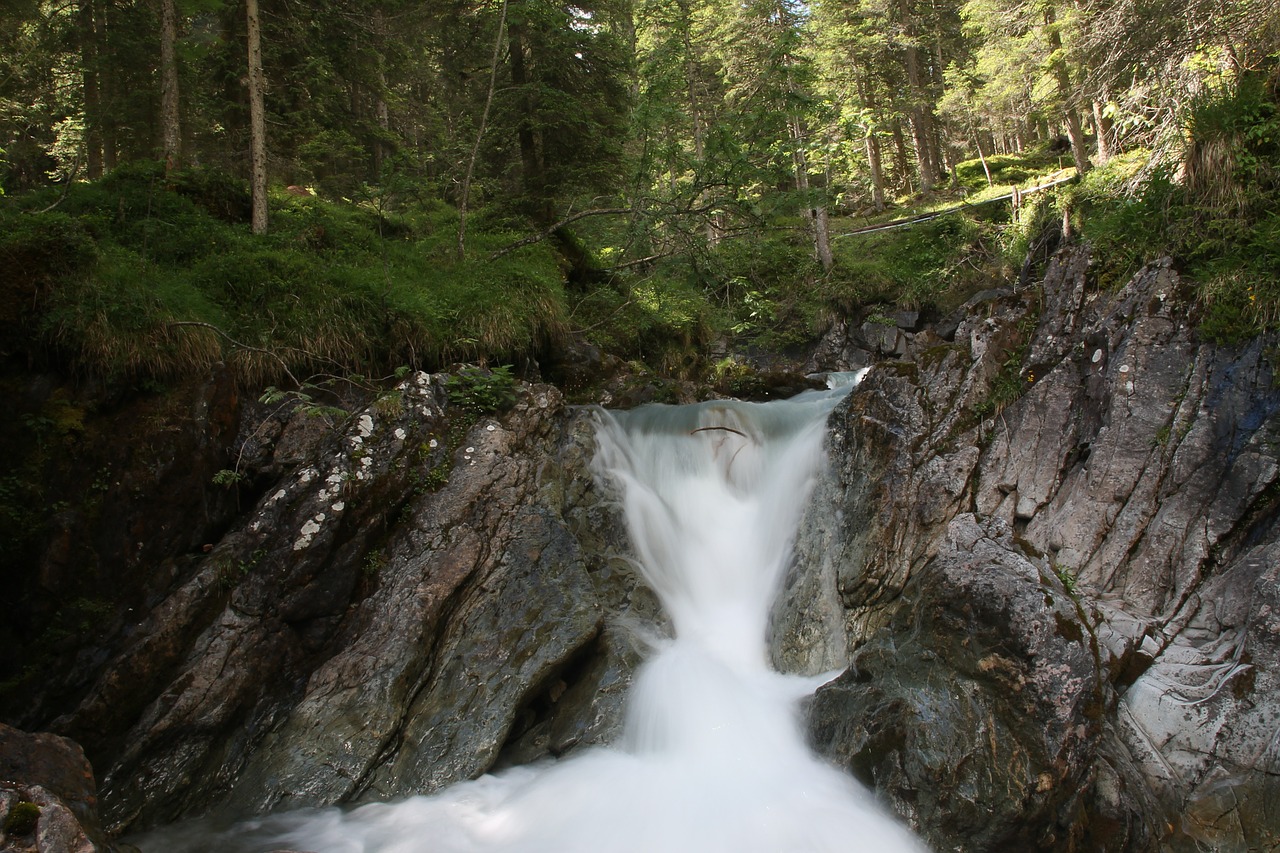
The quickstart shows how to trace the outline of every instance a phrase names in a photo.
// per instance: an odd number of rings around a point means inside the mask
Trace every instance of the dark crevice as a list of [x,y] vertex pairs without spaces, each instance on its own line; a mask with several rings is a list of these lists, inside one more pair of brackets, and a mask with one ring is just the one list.
[[550,742],[546,732],[560,715],[574,711],[562,701],[575,692],[574,687],[593,677],[597,670],[597,665],[608,653],[601,625],[578,647],[570,652],[561,663],[550,668],[527,692],[515,710],[510,728],[493,764],[494,770],[525,763],[532,747],[556,757],[564,752],[563,746]]

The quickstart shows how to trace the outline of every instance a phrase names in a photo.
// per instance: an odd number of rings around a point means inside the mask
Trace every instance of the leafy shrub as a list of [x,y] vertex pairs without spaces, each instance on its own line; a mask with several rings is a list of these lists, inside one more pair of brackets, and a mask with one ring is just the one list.
[[68,215],[58,211],[33,214],[4,211],[0,213],[0,266],[6,290],[29,292],[36,286],[48,284],[60,278],[82,275],[92,267],[98,255],[93,239],[80,222]]
[[447,378],[447,392],[450,402],[474,413],[487,413],[501,411],[511,408],[517,400],[515,381],[510,366],[501,366],[487,370],[476,367],[465,367]]

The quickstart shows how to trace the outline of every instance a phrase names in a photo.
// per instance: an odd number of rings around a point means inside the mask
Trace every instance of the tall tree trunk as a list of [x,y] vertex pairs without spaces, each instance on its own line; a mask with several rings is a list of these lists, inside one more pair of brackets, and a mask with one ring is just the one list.
[[[702,174],[705,158],[705,136],[704,119],[697,91],[698,87],[698,78],[693,45],[690,33],[693,26],[690,5],[686,0],[677,3],[680,11],[680,27],[682,48],[684,52],[685,79],[689,114],[697,173]],[[715,216],[707,216],[704,227],[705,237],[709,246],[714,246],[719,242],[721,235]],[[704,207],[709,205],[710,199],[708,192],[704,189],[699,194],[699,204]]]
[[895,118],[892,124],[892,133],[895,145],[895,161],[896,169],[909,195],[915,192],[911,178],[911,172],[905,136],[900,121]]
[[1082,123],[1076,104],[1076,99],[1063,51],[1061,36],[1056,23],[1055,14],[1052,6],[1045,6],[1044,18],[1051,56],[1055,57],[1053,70],[1056,80],[1059,96],[1062,100],[1068,135],[1071,145],[1073,157],[1078,173],[1083,174],[1091,168],[1086,147]]
[[480,145],[485,132],[495,90],[498,65],[505,29],[508,4],[504,0],[501,10],[491,61],[490,76],[485,103],[464,178],[459,200],[459,224],[457,242],[457,250],[459,261],[465,257],[465,241],[470,189]]
[[160,55],[162,150],[166,173],[181,165],[181,150],[182,140],[180,120],[179,82],[176,49],[178,24],[175,0],[160,0],[161,7]]
[[87,177],[91,180],[101,178],[104,173],[101,94],[98,73],[98,25],[95,14],[94,0],[81,0],[78,11],[79,23],[84,103],[86,160]]
[[811,188],[808,174],[807,161],[803,145],[805,135],[802,123],[799,118],[793,118],[788,123],[793,143],[793,161],[795,169],[795,184],[805,201],[806,214],[810,221],[815,249],[815,257],[821,265],[824,271],[830,271],[833,265],[833,258],[830,244],[829,221],[825,205],[812,204],[808,194]]
[[252,203],[252,230],[254,234],[265,234],[268,226],[267,188],[267,165],[264,92],[265,86],[262,64],[260,22],[258,0],[246,0],[247,45],[248,51],[248,89],[250,108],[251,185]]
[[538,155],[536,138],[533,126],[534,103],[528,92],[529,81],[525,53],[525,33],[523,21],[509,21],[507,29],[512,87],[517,90],[522,113],[517,126],[517,140],[521,156],[522,180],[525,192],[539,202],[538,207],[542,207],[543,186],[541,165]]
[[1092,103],[1092,109],[1095,128],[1097,151],[1097,157],[1099,165],[1104,165],[1112,156],[1110,141],[1110,135],[1112,122],[1104,115],[1102,103],[1095,99]]
[[933,190],[937,173],[937,162],[936,155],[931,146],[933,136],[932,115],[928,108],[919,50],[914,40],[917,32],[915,17],[908,0],[898,0],[905,37],[904,56],[911,107],[909,113],[920,181],[920,191],[927,194]]
[[[884,175],[882,150],[879,137],[876,131],[876,122],[873,117],[867,123],[864,143],[871,177],[873,209],[877,212],[885,210]],[[874,118],[879,113],[877,99],[872,88],[867,83],[864,76],[860,74],[857,79],[858,97]]]
[[880,142],[872,126],[868,125],[865,141],[866,151],[871,174],[873,209],[877,212],[885,211],[884,179],[883,175],[882,154]]
[[971,122],[971,127],[974,144],[978,154],[989,187],[994,186],[993,180],[991,174],[981,143],[981,134]]
[[386,95],[388,86],[387,82],[385,57],[383,52],[387,31],[383,10],[379,7],[373,12],[373,33],[376,40],[377,57],[376,55],[378,88],[375,97],[375,117],[382,134],[375,143],[373,152],[374,156],[375,176],[381,180],[384,162],[390,153],[385,139],[390,133],[389,110]]
[[[115,108],[117,100],[117,81],[115,75],[98,73],[97,85],[99,101],[99,123],[104,173],[114,170],[118,163],[118,120]],[[94,3],[94,20],[97,67],[98,72],[112,65],[114,34],[112,7],[109,3]]]

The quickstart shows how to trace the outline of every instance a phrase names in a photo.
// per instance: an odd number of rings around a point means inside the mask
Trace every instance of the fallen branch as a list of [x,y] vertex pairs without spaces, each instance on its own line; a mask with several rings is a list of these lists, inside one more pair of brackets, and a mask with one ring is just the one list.
[[711,431],[724,431],[733,433],[750,440],[750,436],[738,429],[725,426],[709,426],[694,429],[690,433],[690,436],[700,432]]

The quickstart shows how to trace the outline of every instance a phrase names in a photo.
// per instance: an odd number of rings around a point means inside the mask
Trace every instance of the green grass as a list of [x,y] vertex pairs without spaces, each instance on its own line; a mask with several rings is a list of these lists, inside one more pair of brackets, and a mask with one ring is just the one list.
[[29,354],[82,374],[118,381],[171,377],[203,370],[220,359],[250,382],[278,381],[286,371],[351,371],[368,374],[403,364],[433,367],[461,359],[510,359],[565,334],[567,316],[562,273],[554,252],[541,243],[487,262],[486,255],[518,237],[510,233],[473,231],[466,259],[456,258],[456,215],[438,202],[409,206],[341,204],[283,195],[272,198],[270,233],[258,238],[235,216],[240,209],[234,187],[203,172],[188,180],[168,179],[153,164],[132,164],[95,183],[74,185],[62,200],[51,192],[3,200],[0,217],[0,258],[8,269],[10,315],[0,318],[25,335]]

